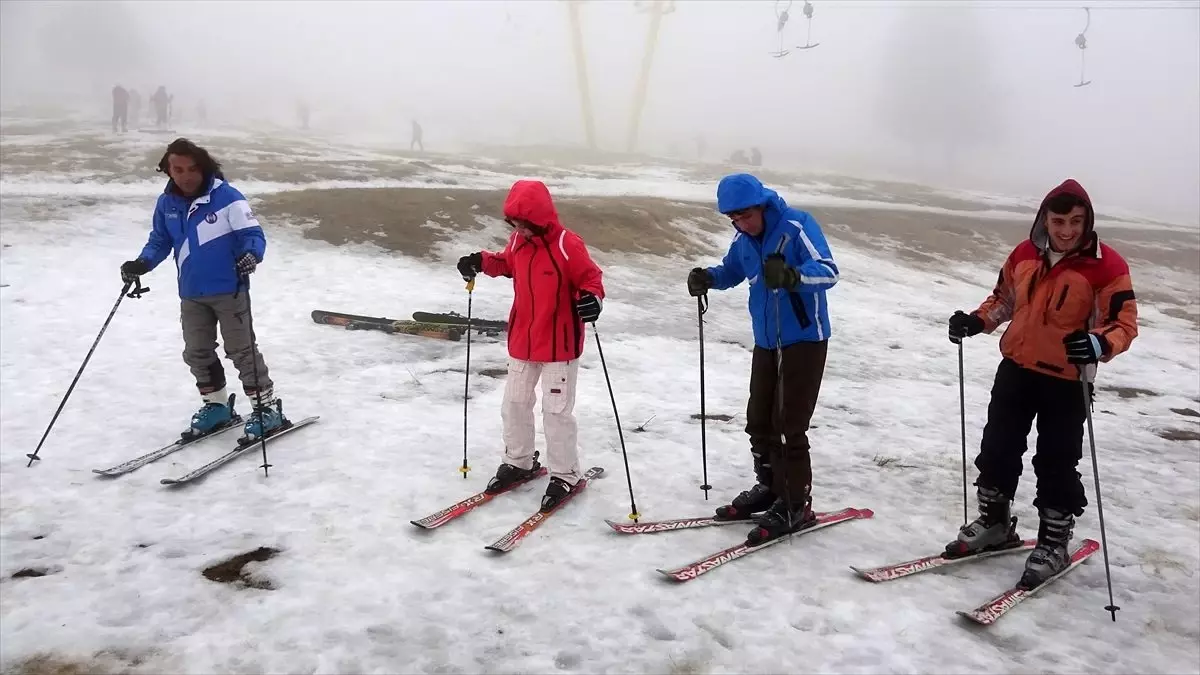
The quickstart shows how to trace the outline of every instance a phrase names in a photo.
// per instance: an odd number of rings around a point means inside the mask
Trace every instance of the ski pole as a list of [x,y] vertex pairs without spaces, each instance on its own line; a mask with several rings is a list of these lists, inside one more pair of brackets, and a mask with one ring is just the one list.
[[[122,301],[126,297],[137,299],[143,294],[149,292],[149,287],[143,287],[140,282],[140,278],[135,277],[134,281],[124,283],[117,300],[104,323],[99,333],[92,344],[82,364],[76,374],[33,453],[26,453],[29,460],[27,467],[31,467],[34,461],[40,460],[38,454],[82,374]],[[135,288],[131,291],[131,286]]]
[[468,464],[467,447],[468,406],[469,390],[469,375],[470,353],[472,334],[472,328],[471,324],[472,310],[473,290],[476,280],[472,277],[466,284],[466,289],[468,293],[468,308],[466,334],[467,338],[466,353],[466,362],[464,382],[463,444],[463,461],[459,470],[465,480],[470,469]]
[[784,497],[788,515],[787,519],[788,529],[791,530],[793,509],[790,487],[790,453],[786,448],[786,436],[783,431],[786,412],[784,404],[784,388],[780,296],[780,289],[775,289],[775,305],[777,324],[777,343],[775,348],[776,356],[776,386],[775,397],[777,408],[777,414],[778,428],[784,444],[782,455],[783,463],[785,493]]
[[967,472],[966,437],[965,422],[965,395],[963,349],[961,338],[958,342],[958,362],[960,405],[960,410],[962,461],[962,477],[964,526],[968,521]]
[[708,493],[712,488],[708,481],[707,474],[706,441],[706,410],[705,387],[705,365],[703,317],[708,308],[707,295],[697,296],[699,336],[700,378],[700,402],[703,482],[700,487],[704,492],[706,501],[708,497]]
[[235,290],[235,299],[238,291],[245,287],[247,309],[246,313],[248,329],[250,333],[252,356],[252,364],[256,395],[255,408],[260,414],[259,421],[260,442],[263,460],[264,477],[269,477],[269,466],[266,447],[267,435],[263,430],[261,415],[262,408],[261,387],[259,383],[259,376],[257,364],[259,359],[256,336],[253,327],[252,310],[248,275],[240,275],[238,289]]
[[631,501],[631,512],[628,517],[636,523],[640,516],[637,510],[631,478],[627,454],[617,407],[611,383],[598,333],[593,322],[593,331],[605,378],[612,404],[621,446],[628,487]]
[[1120,608],[1114,604],[1110,567],[1105,528],[1099,475],[1097,461],[1091,404],[1091,394],[1085,371],[1080,367],[1080,379],[1088,431],[1095,486],[1098,519],[1099,521],[1109,603],[1104,609],[1110,612],[1113,621],[1116,622],[1116,613]]

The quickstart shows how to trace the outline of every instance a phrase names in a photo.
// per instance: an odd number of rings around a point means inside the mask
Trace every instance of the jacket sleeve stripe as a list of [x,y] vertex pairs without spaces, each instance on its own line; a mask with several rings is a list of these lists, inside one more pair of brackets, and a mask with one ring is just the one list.
[[1110,299],[1108,316],[1106,322],[1115,322],[1119,317],[1121,311],[1125,303],[1131,301],[1135,300],[1135,295],[1133,290],[1124,290],[1113,293]]
[[824,275],[815,276],[805,275],[801,275],[801,282],[807,284],[818,284],[832,286],[837,282],[838,276],[831,264],[832,261],[822,256],[817,250],[803,228],[797,221],[789,221],[797,225],[799,235],[801,240],[804,244],[811,258],[815,261],[819,263],[821,268],[828,272],[828,276]]

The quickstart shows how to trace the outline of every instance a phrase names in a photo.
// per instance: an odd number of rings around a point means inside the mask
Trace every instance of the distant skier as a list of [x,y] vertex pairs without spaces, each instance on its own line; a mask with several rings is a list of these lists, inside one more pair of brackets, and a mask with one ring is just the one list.
[[717,188],[718,211],[730,217],[736,233],[720,266],[692,269],[687,282],[690,294],[699,298],[711,289],[729,289],[749,279],[749,308],[754,336],[746,427],[758,483],[715,512],[723,520],[750,519],[752,513],[764,512],[746,540],[753,546],[816,523],[811,504],[812,467],[807,432],[817,401],[826,360],[830,328],[825,292],[838,282],[838,271],[818,222],[808,213],[789,207],[779,195],[750,174],[724,176]]
[[750,149],[750,153],[749,164],[752,166],[758,167],[762,165],[762,155],[760,151],[757,147],[753,147]]
[[1009,509],[1018,484],[1030,426],[1037,417],[1037,449],[1032,463],[1037,479],[1035,505],[1039,515],[1038,543],[1027,559],[1021,585],[1032,587],[1067,567],[1074,518],[1082,514],[1087,501],[1077,466],[1081,458],[1086,411],[1080,377],[1093,381],[1097,362],[1106,362],[1128,349],[1137,334],[1137,308],[1128,267],[1117,251],[1100,242],[1093,230],[1095,216],[1090,197],[1078,182],[1068,179],[1045,196],[1027,239],[1010,252],[991,295],[970,315],[958,310],[949,320],[948,336],[953,343],[1011,322],[1000,342],[1002,360],[996,374],[976,466],[980,473],[976,482],[980,517],[961,528],[956,540],[947,545],[947,553],[959,556],[1020,541]]
[[127,124],[129,101],[129,95],[128,91],[118,84],[112,90],[112,106],[113,110],[112,119],[112,132],[118,131],[118,121],[120,124],[120,131],[124,132],[127,131]]
[[422,152],[425,150],[422,139],[423,135],[423,131],[421,125],[416,120],[412,120],[412,139],[410,142],[410,150],[419,145]]
[[582,238],[561,225],[549,191],[542,181],[519,180],[512,186],[504,205],[505,220],[514,230],[502,252],[476,252],[462,257],[457,267],[464,280],[473,280],[478,273],[512,278],[515,296],[510,316],[507,344],[510,357],[502,407],[503,437],[506,456],[486,490],[494,493],[527,478],[539,469],[534,450],[535,432],[533,412],[536,385],[541,381],[543,422],[550,479],[540,510],[549,511],[562,501],[582,477],[577,448],[577,422],[574,412],[579,363],[584,344],[584,323],[595,322],[601,311],[604,294],[601,269],[593,262]]
[[121,265],[121,277],[126,283],[151,271],[173,251],[177,269],[184,345],[183,359],[191,370],[204,403],[182,436],[202,435],[231,423],[234,396],[227,394],[225,373],[216,351],[217,327],[221,330],[226,355],[238,369],[243,391],[255,409],[244,425],[245,437],[253,440],[280,427],[287,422],[276,405],[273,384],[250,324],[249,278],[263,258],[266,245],[264,233],[243,195],[224,180],[220,164],[203,148],[182,137],[169,144],[156,169],[170,176],[163,193],[158,199],[147,244],[137,258]]
[[170,115],[169,107],[172,97],[168,95],[164,86],[159,86],[151,98],[150,101],[154,107],[156,117],[155,126],[162,127],[169,123]]

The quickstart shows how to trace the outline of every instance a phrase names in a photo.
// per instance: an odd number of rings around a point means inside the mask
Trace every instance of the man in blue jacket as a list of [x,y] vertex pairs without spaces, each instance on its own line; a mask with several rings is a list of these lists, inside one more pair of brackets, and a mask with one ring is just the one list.
[[824,370],[830,328],[825,291],[837,283],[839,273],[817,221],[809,213],[789,207],[779,195],[750,174],[733,174],[721,179],[717,190],[718,210],[730,218],[737,232],[720,266],[693,269],[688,278],[689,293],[701,297],[710,289],[729,289],[749,279],[749,307],[755,339],[745,433],[749,434],[757,484],[717,510],[718,519],[749,519],[753,513],[763,512],[746,542],[753,546],[815,524],[811,501],[812,472],[807,429],[816,404]]
[[238,370],[244,393],[255,408],[244,425],[246,440],[255,440],[287,424],[273,393],[273,383],[255,341],[250,313],[248,276],[264,258],[266,237],[243,195],[225,181],[219,165],[205,149],[181,137],[170,144],[156,169],[170,176],[164,191],[158,198],[148,241],[138,258],[121,264],[121,279],[128,283],[152,270],[173,252],[177,269],[184,345],[183,359],[191,370],[204,403],[182,435],[186,438],[210,434],[238,422],[233,410],[234,395],[227,394],[225,373],[216,351],[217,327],[221,330],[226,355]]

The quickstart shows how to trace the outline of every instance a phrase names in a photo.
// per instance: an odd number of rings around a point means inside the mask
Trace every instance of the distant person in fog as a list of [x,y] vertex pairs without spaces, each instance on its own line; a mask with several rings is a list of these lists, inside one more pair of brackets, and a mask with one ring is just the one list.
[[120,131],[124,132],[127,131],[127,119],[128,113],[129,95],[128,91],[118,84],[112,90],[112,129],[115,133],[118,129],[118,120],[120,123]]
[[410,150],[419,145],[422,152],[425,150],[422,139],[423,133],[421,125],[415,120],[412,121],[412,139],[410,143]]
[[150,100],[154,107],[155,115],[155,125],[161,127],[167,124],[170,118],[170,112],[169,108],[172,97],[169,97],[164,86],[159,86],[153,95]]

